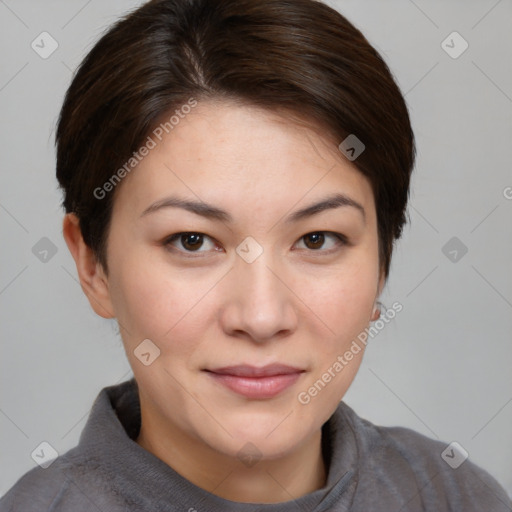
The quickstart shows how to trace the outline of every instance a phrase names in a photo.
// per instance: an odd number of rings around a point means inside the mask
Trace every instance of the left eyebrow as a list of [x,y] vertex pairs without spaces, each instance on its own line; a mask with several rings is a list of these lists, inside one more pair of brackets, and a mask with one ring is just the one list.
[[[189,200],[182,198],[172,196],[163,199],[154,203],[144,210],[141,217],[162,209],[175,207],[187,210],[200,216],[223,222],[232,222],[232,216],[227,212],[216,206],[200,201]],[[327,197],[320,201],[305,207],[287,216],[284,220],[285,223],[292,223],[317,214],[327,210],[343,207],[349,207],[354,208],[361,213],[364,221],[366,222],[366,214],[362,205],[345,194],[338,193]]]
[[366,223],[366,213],[362,205],[345,194],[338,193],[327,197],[319,202],[315,203],[293,213],[288,216],[285,220],[286,223],[296,222],[297,221],[314,215],[327,210],[342,207],[351,207],[357,209],[361,214]]

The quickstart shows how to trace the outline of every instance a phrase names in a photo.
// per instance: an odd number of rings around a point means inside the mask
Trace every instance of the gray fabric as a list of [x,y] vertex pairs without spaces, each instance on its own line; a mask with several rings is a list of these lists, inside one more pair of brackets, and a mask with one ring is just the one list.
[[78,446],[60,457],[46,469],[38,467],[25,474],[0,501],[0,512],[96,512],[196,512],[370,512],[459,511],[512,512],[512,504],[504,491],[490,475],[467,460],[458,469],[452,469],[440,456],[446,445],[404,428],[378,427],[358,417],[351,408],[342,402],[322,430],[322,447],[328,468],[327,485],[323,488],[293,501],[276,504],[240,504],[220,498],[195,486],[135,442],[140,426],[140,414],[137,386],[133,380],[103,389],[94,404]]

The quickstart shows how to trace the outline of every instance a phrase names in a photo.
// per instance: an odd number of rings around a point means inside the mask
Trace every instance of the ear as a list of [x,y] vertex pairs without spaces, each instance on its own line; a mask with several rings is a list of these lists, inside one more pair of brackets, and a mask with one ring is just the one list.
[[97,260],[91,248],[84,242],[79,224],[79,219],[75,214],[70,213],[65,215],[63,222],[63,235],[67,245],[75,261],[81,286],[93,309],[98,315],[104,318],[115,318],[109,292],[108,280],[104,273],[103,267]]

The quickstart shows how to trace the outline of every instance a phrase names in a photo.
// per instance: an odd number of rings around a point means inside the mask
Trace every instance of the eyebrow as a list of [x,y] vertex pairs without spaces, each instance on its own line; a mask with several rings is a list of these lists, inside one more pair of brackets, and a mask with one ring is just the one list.
[[[145,209],[141,215],[143,217],[151,213],[167,208],[180,208],[203,217],[210,219],[228,223],[233,221],[232,216],[226,211],[220,208],[202,201],[198,201],[185,199],[174,196],[170,196],[155,202]],[[366,215],[363,206],[358,202],[346,195],[341,193],[335,193],[315,203],[298,210],[287,216],[284,220],[287,223],[295,222],[327,210],[343,207],[349,207],[354,208],[361,213],[364,220],[366,220]]]

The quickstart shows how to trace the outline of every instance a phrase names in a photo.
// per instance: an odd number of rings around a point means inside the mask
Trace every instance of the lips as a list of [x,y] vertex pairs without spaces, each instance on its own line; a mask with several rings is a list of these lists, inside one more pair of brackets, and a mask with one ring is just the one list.
[[222,375],[231,375],[239,377],[265,377],[281,375],[286,375],[294,373],[299,373],[303,371],[301,369],[281,364],[273,364],[262,367],[255,367],[248,365],[244,365],[232,366],[210,370],[210,372]]
[[230,390],[249,399],[264,399],[273,398],[295,383],[300,377],[305,370],[299,368],[281,364],[272,364],[262,367],[256,367],[248,365],[241,365],[218,368],[210,370],[205,370],[212,379]]

